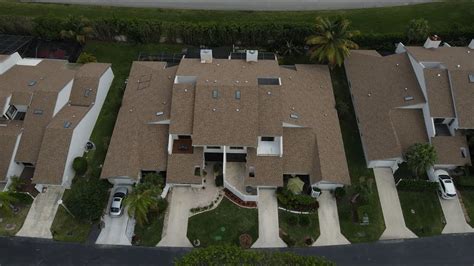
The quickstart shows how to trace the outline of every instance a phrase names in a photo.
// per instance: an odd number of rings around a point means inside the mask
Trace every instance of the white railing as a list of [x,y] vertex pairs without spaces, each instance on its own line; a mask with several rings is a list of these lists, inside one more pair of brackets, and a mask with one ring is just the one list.
[[226,181],[224,181],[224,184],[225,188],[229,189],[232,193],[239,197],[241,200],[246,201],[257,201],[258,199],[258,195],[246,195],[241,192],[229,183]]

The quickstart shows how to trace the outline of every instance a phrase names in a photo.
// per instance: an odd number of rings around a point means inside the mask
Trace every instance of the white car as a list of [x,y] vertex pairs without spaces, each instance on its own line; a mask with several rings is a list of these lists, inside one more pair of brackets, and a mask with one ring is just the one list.
[[126,196],[128,193],[128,189],[125,187],[120,187],[116,188],[114,193],[110,209],[110,215],[113,217],[118,217],[122,215],[123,209],[123,201]]
[[437,180],[439,184],[439,188],[438,191],[440,196],[444,199],[451,199],[455,197],[456,197],[456,191],[453,180],[445,170],[435,170],[434,175]]

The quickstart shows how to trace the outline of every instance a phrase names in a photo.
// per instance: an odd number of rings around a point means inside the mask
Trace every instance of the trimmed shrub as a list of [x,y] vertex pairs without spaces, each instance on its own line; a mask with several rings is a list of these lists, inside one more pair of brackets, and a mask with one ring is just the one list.
[[335,198],[338,199],[338,200],[343,198],[346,194],[346,190],[342,187],[337,187],[334,192]]
[[299,218],[299,225],[304,227],[309,226],[309,225],[311,222],[309,217],[307,216],[309,215],[300,215]]
[[287,221],[289,225],[294,226],[298,223],[298,220],[297,216],[293,215],[292,215],[288,217]]
[[474,190],[474,177],[472,176],[463,176],[454,179],[457,187],[463,189],[465,189]]
[[82,157],[76,157],[73,162],[73,168],[76,173],[76,175],[81,176],[85,174],[87,170],[88,166],[88,162],[87,162],[86,158]]
[[397,189],[403,191],[435,191],[438,189],[438,185],[439,186],[437,182],[432,182],[424,180],[404,179],[402,179],[397,185]]
[[277,198],[280,205],[284,208],[299,211],[307,211],[311,212],[317,210],[319,206],[317,200],[308,195],[302,194],[295,195],[290,191],[286,188],[277,188]]
[[84,64],[93,62],[97,62],[97,58],[93,55],[89,53],[83,52],[82,52],[78,58],[77,61],[77,63]]
[[94,178],[90,178],[88,179],[80,179],[73,184],[69,192],[64,200],[64,203],[67,207],[74,215],[78,219],[86,221],[91,221],[98,220],[101,216],[107,202],[109,184],[107,181]]

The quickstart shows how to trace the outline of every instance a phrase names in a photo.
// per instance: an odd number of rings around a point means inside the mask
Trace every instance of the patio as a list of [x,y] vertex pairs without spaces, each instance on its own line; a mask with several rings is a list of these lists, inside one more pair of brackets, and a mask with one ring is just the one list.
[[175,154],[192,154],[193,152],[192,139],[177,139],[173,141],[173,148],[172,153]]
[[245,185],[246,169],[246,163],[238,162],[227,162],[226,164],[225,181],[234,188],[244,195],[253,196],[257,195],[257,190],[254,188]]

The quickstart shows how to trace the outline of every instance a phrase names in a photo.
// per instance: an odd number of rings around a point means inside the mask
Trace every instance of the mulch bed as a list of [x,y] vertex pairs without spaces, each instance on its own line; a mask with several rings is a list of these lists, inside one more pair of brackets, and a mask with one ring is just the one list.
[[239,206],[249,208],[256,208],[257,206],[256,202],[250,201],[244,201],[234,194],[229,190],[228,189],[224,189],[225,194],[227,198]]

